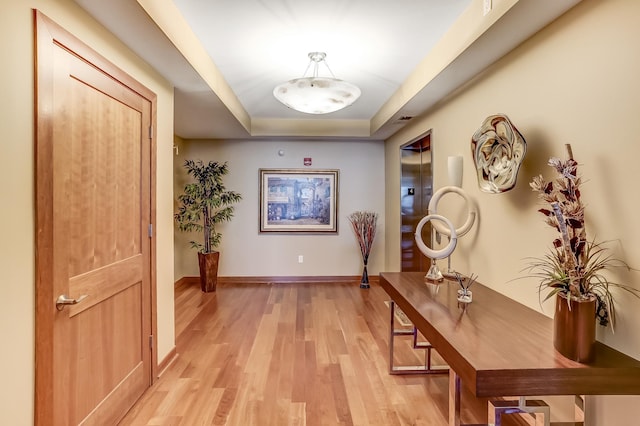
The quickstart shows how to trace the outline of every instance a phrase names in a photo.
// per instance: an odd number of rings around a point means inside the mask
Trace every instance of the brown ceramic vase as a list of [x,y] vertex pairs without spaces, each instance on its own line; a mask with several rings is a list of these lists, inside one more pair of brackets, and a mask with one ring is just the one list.
[[593,361],[595,353],[596,302],[596,298],[585,300],[569,300],[569,304],[565,295],[558,294],[556,301],[556,307],[554,319],[554,347],[564,356],[569,359],[582,363],[588,363]]

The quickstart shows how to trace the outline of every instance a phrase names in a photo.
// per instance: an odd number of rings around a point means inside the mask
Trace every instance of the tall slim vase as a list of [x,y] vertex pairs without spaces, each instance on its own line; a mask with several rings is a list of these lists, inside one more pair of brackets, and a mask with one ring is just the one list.
[[368,274],[367,269],[368,257],[366,257],[362,260],[364,260],[364,264],[362,276],[360,286],[360,288],[370,288]]

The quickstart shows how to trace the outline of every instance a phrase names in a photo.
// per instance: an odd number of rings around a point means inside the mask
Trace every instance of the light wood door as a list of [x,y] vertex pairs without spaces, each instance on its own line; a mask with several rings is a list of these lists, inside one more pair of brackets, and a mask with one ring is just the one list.
[[[117,69],[92,53],[73,48],[79,43],[43,15],[37,14],[37,77],[38,125],[36,149],[38,252],[37,265],[36,419],[38,424],[74,425],[79,424],[115,424],[152,383],[151,259],[151,149],[152,101],[119,79]],[[60,295],[79,302],[72,305],[55,304]]]

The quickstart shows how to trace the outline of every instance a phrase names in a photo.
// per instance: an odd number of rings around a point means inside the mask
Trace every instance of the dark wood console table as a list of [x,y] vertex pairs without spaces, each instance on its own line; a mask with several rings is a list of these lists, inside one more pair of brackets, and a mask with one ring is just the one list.
[[458,284],[446,280],[439,284],[427,284],[424,279],[425,272],[384,273],[380,273],[380,284],[394,302],[406,315],[450,367],[449,425],[460,426],[460,385],[464,385],[477,397],[486,397],[550,395],[640,395],[640,362],[599,342],[597,346],[595,361],[587,365],[571,361],[559,354],[553,347],[553,320],[548,317],[478,283],[472,285],[473,301],[469,305],[459,304],[457,300]]

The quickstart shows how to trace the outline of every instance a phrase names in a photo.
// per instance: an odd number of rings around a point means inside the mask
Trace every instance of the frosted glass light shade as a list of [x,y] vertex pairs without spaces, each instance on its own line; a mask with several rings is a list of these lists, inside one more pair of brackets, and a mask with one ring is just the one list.
[[293,109],[304,113],[313,114],[324,114],[334,112],[344,108],[352,104],[360,97],[361,93],[360,89],[356,86],[340,79],[324,77],[304,77],[291,80],[275,87],[273,94],[276,99],[285,105]]

